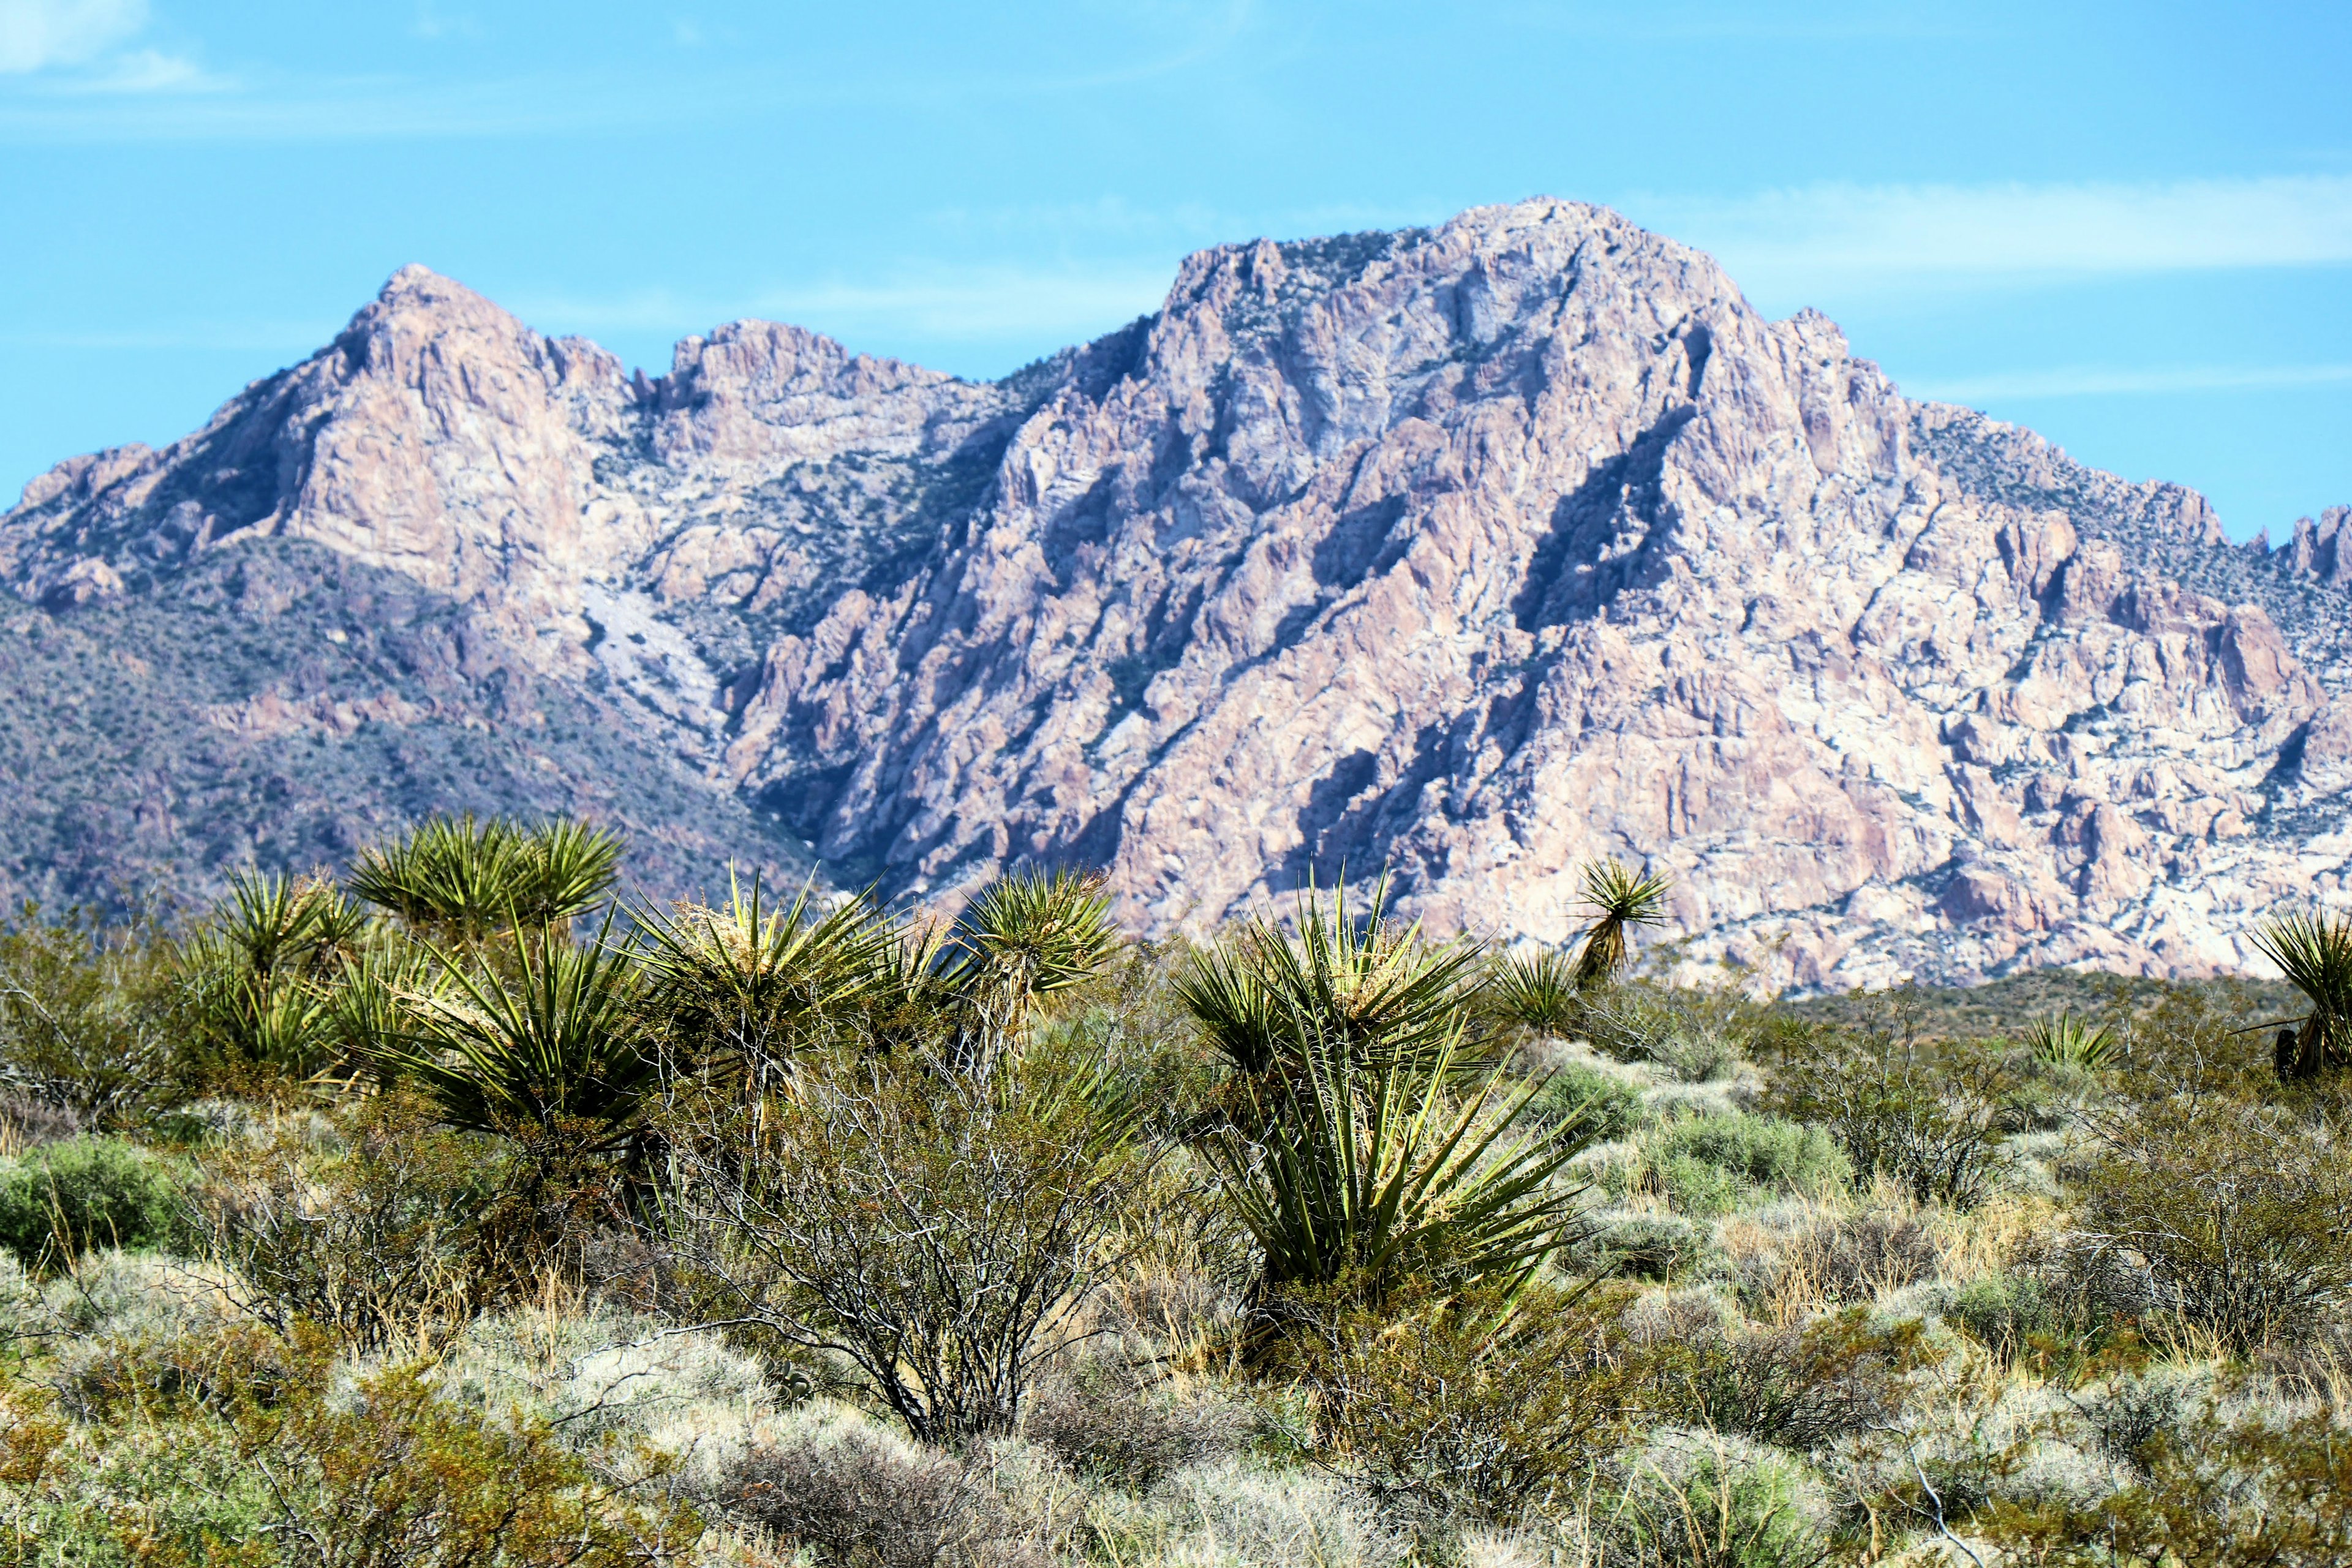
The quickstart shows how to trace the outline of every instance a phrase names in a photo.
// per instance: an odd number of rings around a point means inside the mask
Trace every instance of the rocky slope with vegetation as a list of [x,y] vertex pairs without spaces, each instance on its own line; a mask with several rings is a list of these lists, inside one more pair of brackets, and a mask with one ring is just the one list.
[[[1544,201],[1474,211],[1435,229],[1220,247],[1189,258],[1156,315],[988,385],[857,354],[799,329],[742,321],[680,344],[667,375],[634,375],[590,342],[543,338],[459,285],[409,268],[319,356],[249,388],[185,441],[79,458],[34,481],[0,525],[0,570],[26,602],[18,622],[143,664],[147,744],[99,743],[87,704],[10,732],[108,758],[69,784],[12,773],[15,887],[83,898],[174,869],[333,859],[357,828],[445,803],[525,809],[574,800],[644,828],[698,796],[672,836],[787,870],[814,854],[840,883],[948,899],[1021,863],[1102,866],[1129,930],[1206,930],[1315,874],[1391,866],[1404,906],[1435,922],[1558,942],[1575,927],[1580,862],[1613,852],[1670,874],[1685,952],[1819,987],[2071,963],[2166,974],[2254,963],[2247,932],[2281,900],[2339,896],[2352,763],[2352,622],[2333,511],[2276,550],[2230,545],[2200,497],[2090,471],[2032,434],[1904,395],[1818,314],[1768,321],[1708,258],[1591,206]],[[199,671],[201,584],[295,547],[327,552],[430,605],[455,655],[395,679],[314,643],[353,622],[314,591],[315,632],[264,596],[231,600],[236,657]],[[430,769],[386,775],[382,755],[427,735],[469,781],[445,799]],[[163,806],[172,746],[208,756],[205,811]]]

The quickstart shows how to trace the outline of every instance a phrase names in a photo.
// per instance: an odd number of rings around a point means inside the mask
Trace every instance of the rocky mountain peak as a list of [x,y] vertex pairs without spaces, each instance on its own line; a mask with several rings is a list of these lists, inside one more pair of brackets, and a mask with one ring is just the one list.
[[[1818,312],[1766,320],[1711,259],[1594,205],[1540,200],[1473,210],[1434,228],[1218,247],[1186,258],[1157,314],[992,385],[961,381],[780,324],[741,321],[678,344],[668,374],[631,380],[594,344],[543,338],[457,283],[404,268],[328,351],[245,392],[194,437],[64,464],[0,523],[0,569],[55,613],[139,598],[242,541],[301,540],[440,595],[537,679],[615,705],[656,750],[764,821],[809,840],[843,880],[948,894],[1008,864],[1078,861],[1104,867],[1130,925],[1197,929],[1339,870],[1392,869],[1405,907],[1444,926],[1559,942],[1581,924],[1578,866],[1613,852],[1670,873],[1687,953],[1778,967],[1776,981],[1822,985],[2065,962],[2187,973],[2249,963],[2244,931],[2280,900],[2339,897],[2352,757],[2352,614],[2332,510],[2276,552],[2229,546],[2201,497],[2091,471],[2032,433],[1904,395]],[[356,735],[410,709],[350,701]],[[284,694],[268,721],[316,710]]]

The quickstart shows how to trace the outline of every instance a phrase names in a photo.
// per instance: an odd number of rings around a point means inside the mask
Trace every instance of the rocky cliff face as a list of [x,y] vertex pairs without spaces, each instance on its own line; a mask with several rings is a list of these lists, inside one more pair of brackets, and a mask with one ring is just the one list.
[[[327,352],[248,390],[187,441],[74,460],[34,483],[0,525],[0,573],[55,618],[174,595],[189,572],[267,541],[302,541],[418,585],[542,686],[608,710],[618,732],[743,813],[746,832],[798,835],[844,879],[940,893],[1020,860],[1103,865],[1136,927],[1203,927],[1316,875],[1392,867],[1409,906],[1435,921],[1556,942],[1579,927],[1576,867],[1611,852],[1667,869],[1692,956],[1740,958],[1811,986],[2070,961],[2170,973],[2243,965],[2248,926],[2280,902],[2340,895],[2352,760],[2352,612],[2335,510],[2275,551],[2229,546],[2200,497],[2086,470],[2031,434],[1904,396],[1819,316],[1763,320],[1709,259],[1591,206],[1543,201],[1470,213],[1436,230],[1218,248],[1188,260],[1160,314],[991,386],[963,383],[761,322],[681,343],[667,376],[631,378],[593,344],[541,339],[454,283],[406,268]],[[273,672],[236,711],[263,731],[322,710],[296,677]],[[353,736],[400,715],[349,706]]]

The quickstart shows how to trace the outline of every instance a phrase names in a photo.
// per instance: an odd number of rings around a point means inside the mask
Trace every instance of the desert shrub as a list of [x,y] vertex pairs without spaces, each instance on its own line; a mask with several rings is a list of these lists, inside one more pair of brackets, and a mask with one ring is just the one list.
[[2007,1080],[1999,1065],[1963,1051],[1934,1048],[1883,1033],[1828,1041],[1819,1055],[1784,1066],[1777,1074],[1766,1106],[1778,1113],[1822,1128],[1840,1144],[1858,1178],[1874,1173],[1895,1184],[1916,1204],[1939,1202],[1961,1208],[1972,1207],[1990,1191],[2001,1166]]
[[1875,1323],[1858,1308],[1795,1327],[1700,1331],[1665,1341],[1654,1355],[1649,1372],[1655,1399],[1673,1419],[1687,1426],[1810,1451],[1843,1437],[1884,1426],[1903,1404],[1906,1377],[1938,1358],[1916,1319],[1891,1325]]
[[1715,1252],[1710,1227],[1681,1215],[1634,1212],[1596,1215],[1590,1233],[1568,1252],[1569,1259],[1577,1269],[1597,1275],[1613,1275],[1626,1279],[1664,1281],[1694,1272]]
[[62,1263],[92,1247],[139,1248],[168,1245],[184,1232],[184,1189],[178,1173],[164,1160],[131,1143],[113,1138],[80,1138],[36,1149],[0,1171],[0,1245],[28,1267]]
[[1319,1568],[1399,1568],[1414,1558],[1412,1540],[1343,1479],[1314,1469],[1275,1469],[1237,1458],[1180,1471],[1141,1498],[1111,1492],[1098,1497],[1087,1510],[1092,1560],[1116,1563],[1159,1563],[1196,1565],[1313,1564]]
[[1131,1373],[1096,1364],[1043,1384],[1031,1400],[1024,1418],[1023,1434],[1077,1472],[1134,1489],[1146,1489],[1173,1471],[1240,1451],[1256,1426],[1253,1411],[1220,1397],[1180,1399],[1169,1390],[1139,1384]]
[[2081,1216],[2084,1237],[2144,1276],[2158,1309],[2178,1314],[2238,1349],[2252,1349],[2276,1335],[2307,1336],[2327,1311],[2352,1297],[2352,1163],[2329,1134],[2266,1107],[2212,1098],[2161,1101],[2101,1121],[2103,1152],[2086,1174]]
[[1579,1152],[1594,1144],[1623,1139],[1640,1126],[1644,1116],[1639,1086],[1587,1066],[1570,1061],[1546,1074],[1526,1113],[1530,1120],[1551,1127],[1555,1138],[1565,1138]]
[[985,1478],[947,1452],[919,1447],[861,1426],[850,1425],[827,1432],[801,1432],[777,1445],[751,1447],[724,1468],[715,1495],[729,1513],[848,1568],[940,1568],[1002,1561],[1000,1548],[1018,1534]]
[[1594,1532],[1605,1545],[1606,1562],[1668,1568],[1812,1568],[1830,1560],[1830,1544],[1822,1529],[1819,1486],[1800,1463],[1787,1456],[1715,1434],[1677,1432],[1654,1442],[1632,1458],[1628,1474],[1595,1509]]
[[671,1237],[712,1319],[734,1320],[788,1345],[839,1352],[856,1365],[873,1391],[920,1439],[943,1441],[1011,1431],[1038,1373],[1085,1333],[1079,1312],[1119,1264],[1122,1216],[1148,1172],[1133,1139],[1136,1111],[1102,1089],[1102,1067],[1037,1050],[998,1062],[982,1076],[897,1055],[805,1062],[788,1098],[710,1097],[677,1105],[664,1125],[681,1179],[667,1209]]
[[1731,1170],[1685,1152],[1677,1152],[1653,1158],[1648,1167],[1647,1179],[1683,1214],[1704,1219],[1731,1213],[1752,1190]]
[[1805,1228],[1790,1249],[1790,1261],[1822,1297],[1832,1301],[1863,1300],[1933,1278],[1940,1266],[1940,1252],[1929,1229],[1915,1215],[1873,1209],[1822,1220]]
[[1649,1140],[1648,1150],[1663,1188],[1686,1212],[1702,1215],[1725,1212],[1749,1192],[1761,1189],[1796,1195],[1846,1181],[1851,1172],[1843,1153],[1823,1131],[1772,1117],[1735,1114],[1697,1117],[1668,1123]]
[[1535,1281],[1517,1295],[1493,1285],[1396,1303],[1389,1313],[1369,1312],[1344,1289],[1293,1300],[1293,1312],[1305,1331],[1293,1337],[1300,1374],[1319,1399],[1309,1453],[1358,1476],[1381,1497],[1430,1510],[1506,1521],[1557,1506],[1597,1458],[1615,1447],[1639,1415],[1632,1396],[1642,1386],[1614,1326],[1622,1304],[1609,1294],[1567,1291]]
[[2046,1284],[2032,1275],[2002,1275],[1972,1281],[1956,1293],[1945,1316],[2001,1358],[2013,1358],[2037,1338],[2056,1334],[2061,1327],[2059,1314]]
[[503,1169],[480,1140],[435,1128],[409,1103],[392,1097],[367,1106],[341,1149],[320,1149],[294,1135],[239,1152],[210,1174],[197,1194],[195,1222],[212,1254],[236,1271],[235,1291],[246,1310],[285,1334],[310,1324],[345,1346],[364,1350],[446,1337],[497,1293],[498,1286],[530,1278],[529,1263],[499,1258],[494,1216]]
[[81,1378],[79,1419],[35,1475],[20,1471],[0,1481],[40,1536],[72,1540],[86,1560],[194,1566],[222,1562],[226,1546],[239,1563],[345,1568],[609,1568],[676,1555],[698,1536],[699,1521],[658,1488],[624,1489],[557,1443],[545,1426],[464,1410],[442,1397],[425,1368],[404,1364],[337,1376],[335,1357],[316,1342],[235,1330],[192,1340],[115,1344],[103,1370]]
[[1693,1083],[1716,1081],[1734,1072],[1760,1025],[1757,1008],[1734,991],[1678,989],[1639,981],[1620,983],[1583,998],[1583,1031],[1594,1048],[1619,1060],[1653,1062],[1673,1079]]
[[0,1084],[73,1116],[85,1124],[110,1128],[129,1125],[173,1102],[188,1087],[179,991],[164,942],[144,924],[109,929],[87,915],[46,921],[29,903],[0,941]]
[[2093,1500],[2072,1499],[1996,1500],[1971,1521],[1969,1533],[2015,1560],[2060,1564],[2172,1563],[2270,1568],[2321,1568],[2352,1560],[2352,1447],[2340,1423],[2327,1414],[2231,1415],[2211,1400],[2135,1450],[2145,1479]]

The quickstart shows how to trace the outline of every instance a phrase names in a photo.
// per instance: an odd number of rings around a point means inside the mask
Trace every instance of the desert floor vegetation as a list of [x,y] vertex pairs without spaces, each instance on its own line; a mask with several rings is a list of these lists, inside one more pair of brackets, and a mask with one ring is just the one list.
[[27,910],[0,940],[0,1563],[32,1564],[598,1565],[1362,1564],[2315,1564],[2352,1562],[2352,1079],[2344,1066],[2352,930],[2300,917],[2271,933],[2292,984],[2162,984],[2043,973],[1977,989],[1784,1001],[1652,978],[1641,948],[1665,888],[1614,864],[1592,869],[1589,938],[1564,952],[1505,951],[1396,920],[1381,885],[1316,889],[1199,944],[1122,939],[1097,884],[1071,872],[1013,872],[949,913],[734,883],[719,902],[655,907],[616,894],[625,847],[587,826],[450,819],[363,852],[345,879],[245,877],[201,919],[111,927]]

